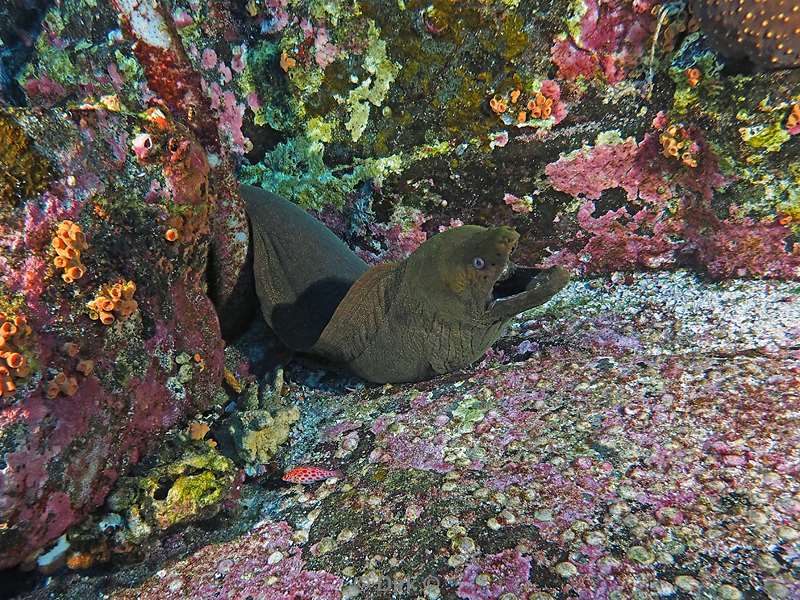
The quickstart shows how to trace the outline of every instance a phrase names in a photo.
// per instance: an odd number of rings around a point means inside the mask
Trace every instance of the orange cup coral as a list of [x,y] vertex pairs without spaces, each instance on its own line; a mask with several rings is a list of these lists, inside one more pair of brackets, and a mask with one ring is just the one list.
[[536,119],[546,119],[551,115],[553,102],[552,98],[545,97],[541,92],[537,92],[534,99],[529,100],[527,107],[532,117]]
[[683,165],[692,168],[697,167],[697,163],[696,154],[699,149],[697,144],[690,138],[688,133],[682,126],[673,124],[668,127],[665,132],[660,135],[659,140],[662,147],[662,154],[668,158],[673,158],[681,161]]
[[107,284],[103,285],[96,297],[87,304],[91,320],[98,320],[105,325],[109,325],[114,322],[117,317],[124,320],[138,309],[138,303],[133,298],[136,288],[134,281],[119,281],[113,285]]
[[0,312],[0,397],[11,395],[16,391],[17,381],[28,376],[30,372],[30,365],[23,353],[23,344],[32,331],[24,316],[20,315],[13,316]]
[[62,278],[66,283],[71,283],[82,277],[86,270],[81,261],[81,252],[88,248],[83,231],[79,225],[66,219],[57,225],[56,235],[52,241],[52,246],[56,253],[52,263],[59,269],[63,269]]
[[792,129],[800,124],[800,103],[795,103],[792,107],[791,111],[787,118],[786,125],[787,129]]
[[48,381],[46,388],[46,394],[49,399],[54,399],[60,394],[67,396],[73,396],[77,391],[78,387],[78,383],[75,377],[69,377],[62,371],[56,374],[53,378]]

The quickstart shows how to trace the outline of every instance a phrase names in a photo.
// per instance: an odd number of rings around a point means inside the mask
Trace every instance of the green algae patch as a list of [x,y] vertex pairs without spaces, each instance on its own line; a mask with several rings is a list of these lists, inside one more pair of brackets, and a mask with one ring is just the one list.
[[370,104],[377,107],[381,105],[387,96],[390,87],[400,69],[399,65],[388,59],[386,42],[379,37],[379,32],[374,23],[370,23],[369,34],[369,45],[365,54],[363,66],[369,76],[354,89],[350,91],[346,102],[349,107],[350,119],[345,123],[345,127],[352,137],[352,141],[358,141],[367,125],[370,112]]
[[759,126],[743,128],[739,129],[742,140],[750,146],[757,149],[762,149],[768,152],[779,152],[783,144],[789,140],[790,136],[780,122],[776,121],[766,126]]
[[140,543],[155,532],[177,525],[200,521],[214,516],[221,509],[221,504],[231,493],[237,469],[232,461],[219,453],[216,448],[205,442],[196,442],[190,444],[177,460],[156,466],[141,476],[121,478],[117,487],[107,500],[108,506],[125,517],[127,526],[126,535],[133,543]]

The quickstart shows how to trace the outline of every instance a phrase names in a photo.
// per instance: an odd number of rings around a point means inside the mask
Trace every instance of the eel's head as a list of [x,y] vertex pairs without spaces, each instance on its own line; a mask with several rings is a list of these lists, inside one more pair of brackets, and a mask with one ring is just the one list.
[[466,225],[442,232],[424,243],[407,259],[408,267],[417,285],[421,285],[430,301],[436,303],[438,309],[468,319],[506,320],[521,312],[544,303],[561,289],[569,280],[568,272],[560,267],[544,270],[516,265],[510,260],[519,240],[519,234],[508,226],[488,228],[474,225]]

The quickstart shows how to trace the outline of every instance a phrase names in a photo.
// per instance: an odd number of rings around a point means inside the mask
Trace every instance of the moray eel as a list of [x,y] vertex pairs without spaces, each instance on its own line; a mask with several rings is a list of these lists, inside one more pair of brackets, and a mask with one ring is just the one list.
[[541,270],[514,265],[509,259],[520,237],[511,227],[488,228],[472,225],[457,227],[431,237],[405,260],[369,267],[328,229],[295,205],[256,187],[242,186],[252,230],[255,285],[264,318],[284,344],[293,350],[324,358],[369,381],[379,383],[417,381],[470,366],[498,339],[513,316],[547,301],[569,281],[568,272],[559,267]]

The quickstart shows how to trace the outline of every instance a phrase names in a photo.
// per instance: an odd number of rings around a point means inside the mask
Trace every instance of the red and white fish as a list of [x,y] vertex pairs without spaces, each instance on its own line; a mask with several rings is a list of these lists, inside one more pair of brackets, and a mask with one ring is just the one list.
[[309,484],[335,477],[340,479],[342,472],[338,470],[331,470],[313,466],[300,466],[291,469],[283,475],[282,480],[288,482],[292,483]]

